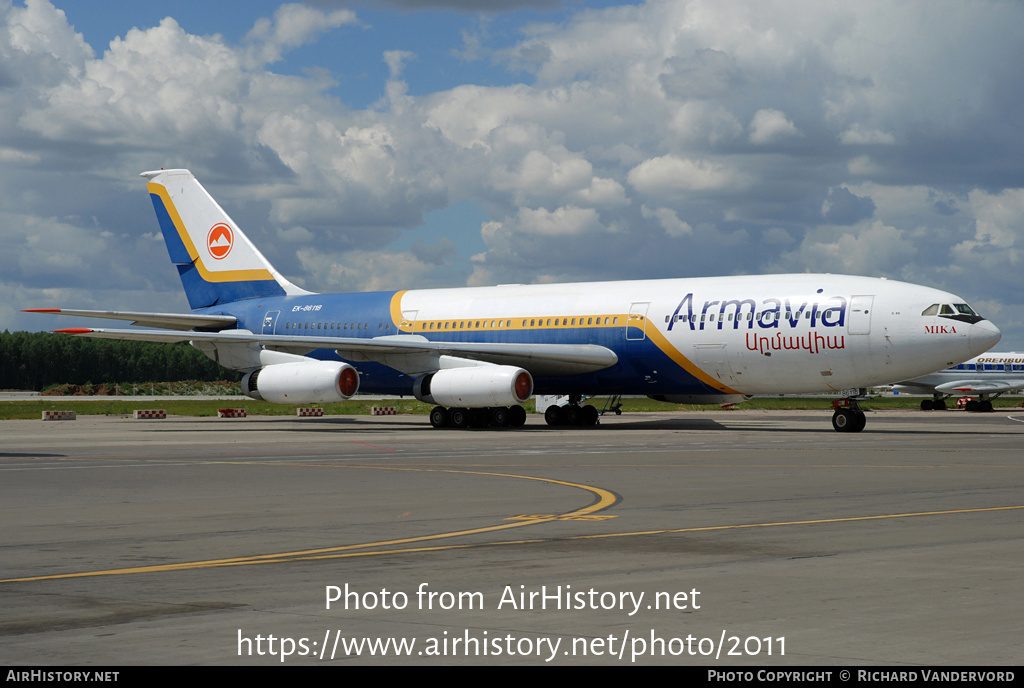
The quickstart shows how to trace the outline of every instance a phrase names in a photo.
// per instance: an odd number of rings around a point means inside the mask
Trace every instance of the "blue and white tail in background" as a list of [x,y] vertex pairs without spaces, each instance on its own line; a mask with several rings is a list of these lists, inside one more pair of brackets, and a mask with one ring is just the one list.
[[228,215],[196,180],[188,169],[170,169],[143,173],[172,262],[176,265],[190,305],[193,310],[246,299],[310,293],[285,280],[247,238]]

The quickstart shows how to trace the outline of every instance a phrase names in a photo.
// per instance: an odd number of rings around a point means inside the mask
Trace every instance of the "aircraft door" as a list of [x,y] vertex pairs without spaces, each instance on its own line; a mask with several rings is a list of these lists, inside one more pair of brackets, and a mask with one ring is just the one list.
[[640,341],[646,339],[646,331],[647,311],[651,302],[636,302],[631,305],[628,317],[626,331],[626,337],[627,341],[632,340]]
[[873,295],[855,295],[851,297],[848,325],[848,332],[852,335],[866,335],[870,334],[871,328],[871,312],[873,304]]
[[730,363],[726,344],[695,344],[694,349],[694,363],[706,373],[731,387],[736,387],[739,382]]
[[281,311],[276,310],[274,311],[269,311],[264,315],[261,335],[262,334],[267,335],[271,335],[275,334],[277,322]]
[[414,332],[416,320],[418,316],[418,310],[402,311],[402,317],[399,328],[400,332]]

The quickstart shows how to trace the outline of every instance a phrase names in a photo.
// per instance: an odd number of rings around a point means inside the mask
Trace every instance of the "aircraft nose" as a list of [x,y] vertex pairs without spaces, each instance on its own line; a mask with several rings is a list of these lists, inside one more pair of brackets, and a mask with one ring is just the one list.
[[971,330],[969,334],[969,349],[972,357],[978,356],[992,348],[1001,338],[1001,331],[993,324],[987,320],[982,320],[971,325]]

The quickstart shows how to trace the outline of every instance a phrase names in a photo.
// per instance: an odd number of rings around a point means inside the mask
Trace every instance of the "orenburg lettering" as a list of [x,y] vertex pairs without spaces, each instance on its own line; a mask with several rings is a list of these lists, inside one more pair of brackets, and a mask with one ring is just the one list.
[[720,331],[727,321],[731,322],[733,329],[739,329],[741,322],[745,322],[747,329],[754,329],[755,322],[760,329],[781,329],[784,322],[791,329],[796,328],[802,322],[808,323],[811,328],[819,326],[844,328],[848,304],[847,299],[841,296],[832,296],[822,303],[809,299],[797,305],[788,298],[784,300],[772,297],[761,300],[763,308],[759,311],[755,300],[751,298],[724,300],[705,300],[697,315],[694,308],[695,299],[692,291],[682,299],[670,319],[667,329],[671,331],[679,320],[685,321],[691,330],[704,330],[707,323],[714,323]]

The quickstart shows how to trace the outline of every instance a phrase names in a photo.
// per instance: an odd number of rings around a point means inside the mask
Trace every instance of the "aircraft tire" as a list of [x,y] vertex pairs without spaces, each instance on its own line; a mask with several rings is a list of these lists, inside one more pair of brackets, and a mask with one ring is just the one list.
[[430,421],[433,428],[441,428],[446,427],[449,423],[449,413],[447,409],[441,406],[435,406],[430,413]]
[[945,399],[939,399],[941,400],[934,401],[933,404],[934,409],[937,410],[943,411],[947,409],[947,405]]
[[582,424],[582,409],[578,406],[574,404],[563,407],[563,411],[566,425],[573,426],[578,426]]
[[544,414],[546,423],[551,426],[563,425],[565,415],[561,407],[554,405],[547,407]]
[[855,411],[853,414],[853,418],[851,422],[850,432],[860,432],[866,427],[866,417],[863,411]]
[[925,399],[920,402],[920,409],[923,411],[929,411],[934,409],[934,404],[933,400],[929,399]]
[[526,410],[520,406],[509,407],[509,425],[512,427],[520,427],[524,426],[527,418]]
[[499,427],[508,427],[510,424],[510,409],[507,407],[495,407],[490,409],[490,422],[492,426]]
[[599,415],[597,409],[591,405],[585,405],[582,409],[582,415],[583,425],[588,426],[593,426],[598,423]]
[[448,410],[449,416],[449,420],[452,427],[462,429],[469,427],[470,423],[470,419],[469,410],[464,408],[452,408]]
[[473,428],[485,428],[489,425],[491,418],[490,408],[472,408],[468,410],[469,420],[469,426]]
[[990,413],[994,411],[993,406],[991,400],[984,400],[978,402],[979,406],[978,411],[985,413]]
[[848,409],[837,409],[834,413],[832,419],[832,424],[835,431],[840,432],[851,432],[852,414]]

